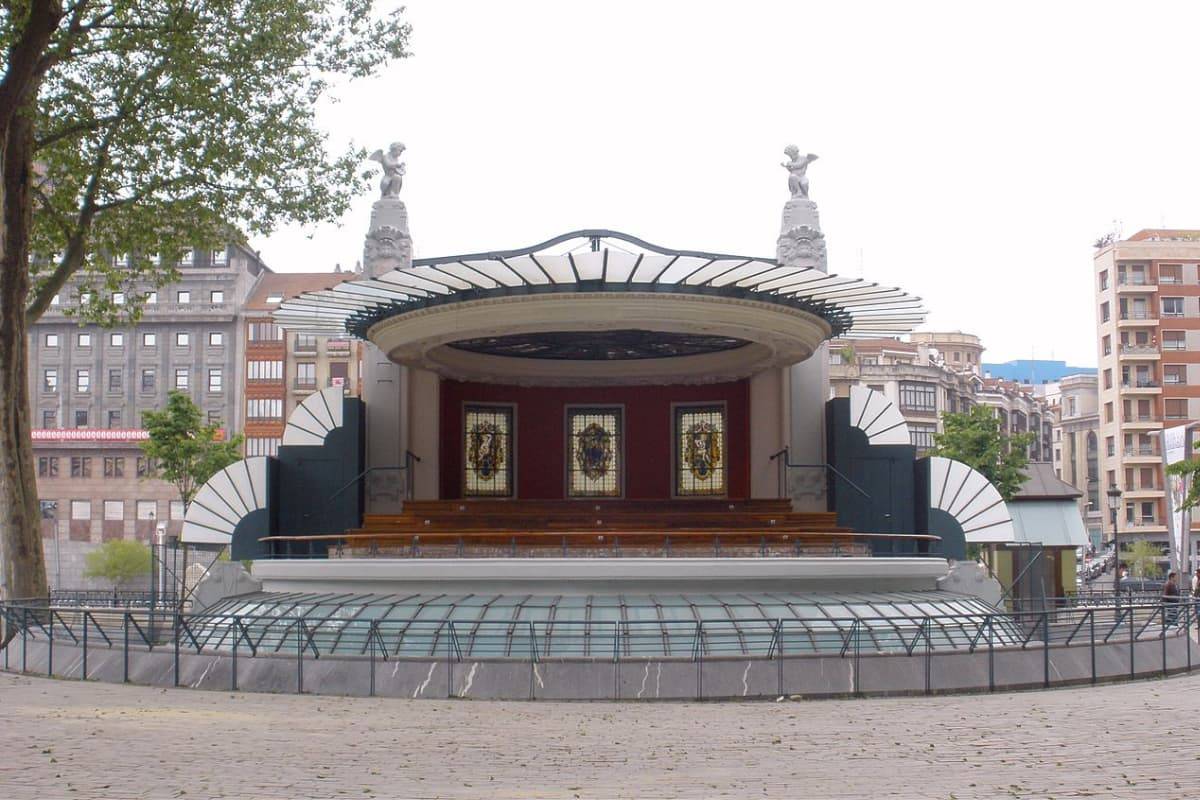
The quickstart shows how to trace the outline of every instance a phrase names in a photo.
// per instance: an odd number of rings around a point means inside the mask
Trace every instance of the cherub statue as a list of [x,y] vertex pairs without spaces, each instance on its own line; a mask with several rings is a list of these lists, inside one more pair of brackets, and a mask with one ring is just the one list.
[[788,185],[792,198],[808,198],[808,189],[809,185],[806,175],[806,169],[809,164],[818,159],[817,155],[810,153],[801,158],[798,148],[794,145],[788,145],[784,151],[790,160],[781,164],[789,171]]
[[396,142],[390,145],[387,154],[378,149],[367,158],[381,164],[383,168],[383,174],[380,185],[381,198],[398,198],[402,185],[406,167],[400,159],[405,147],[404,143]]

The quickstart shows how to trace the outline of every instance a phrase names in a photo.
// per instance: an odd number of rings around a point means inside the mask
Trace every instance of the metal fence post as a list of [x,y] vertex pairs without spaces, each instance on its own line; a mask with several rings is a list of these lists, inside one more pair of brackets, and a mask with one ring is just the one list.
[[374,697],[376,693],[376,688],[375,684],[376,678],[376,652],[375,629],[377,621],[373,619],[370,622],[368,632],[370,656],[369,681],[369,696]]
[[697,672],[697,699],[703,701],[703,622],[699,620],[696,624],[696,650]]
[[296,664],[297,690],[297,694],[303,694],[303,640],[302,636],[303,620],[298,618],[296,626],[296,656],[297,660]]
[[126,611],[123,615],[123,683],[129,683],[129,624],[130,612]]
[[995,692],[994,655],[994,623],[991,614],[984,618],[988,629],[988,660],[989,692]]
[[853,692],[855,696],[861,696],[860,644],[861,638],[860,632],[861,622],[857,617],[852,626],[852,634],[854,637],[854,654],[853,658],[854,670]]
[[931,679],[931,655],[932,651],[931,634],[931,618],[927,615],[922,623],[925,631],[925,651],[924,668],[925,694],[929,696],[932,692]]
[[48,660],[48,676],[53,677],[54,637],[54,612],[52,608],[49,609]]
[[89,612],[84,609],[83,616],[83,626],[82,643],[83,651],[81,663],[81,675],[80,679],[86,681],[87,677],[88,645],[88,626]]
[[1191,626],[1193,604],[1190,602],[1186,604],[1184,609],[1185,615],[1184,629],[1185,641],[1187,672],[1190,673],[1192,669],[1191,648],[1191,636],[1190,632]]
[[1041,615],[1043,642],[1043,670],[1044,674],[1043,683],[1043,688],[1049,688],[1050,684],[1050,665],[1049,650],[1050,644],[1048,622],[1048,612],[1043,610]]
[[1167,624],[1166,603],[1160,603],[1160,612],[1162,627],[1160,638],[1161,643],[1162,673],[1164,677],[1167,675],[1167,640],[1166,635]]
[[234,636],[231,657],[231,691],[238,691],[238,652],[241,633],[241,629],[239,623],[239,617],[235,616],[233,619],[233,630]]
[[776,622],[775,643],[775,651],[777,662],[777,679],[778,697],[784,696],[784,673],[783,650],[783,621],[780,617]]
[[9,668],[9,652],[11,639],[7,636],[8,632],[10,610],[7,606],[3,606],[3,616],[0,620],[0,641],[4,641],[4,668],[7,672]]
[[28,608],[22,607],[22,665],[21,669],[22,673],[27,672],[27,652],[28,630]]
[[537,658],[535,634],[532,621],[527,623],[528,627],[528,634],[530,638],[530,664],[529,687],[529,700],[535,699],[535,689],[536,663]]
[[180,686],[180,644],[179,640],[181,619],[177,610],[174,615],[173,653],[174,669],[174,686]]
[[1134,607],[1131,599],[1128,610],[1129,626],[1129,648],[1130,678],[1135,678],[1135,652]]
[[1095,608],[1088,610],[1090,631],[1089,642],[1090,650],[1091,672],[1091,684],[1097,683],[1097,672],[1095,642]]

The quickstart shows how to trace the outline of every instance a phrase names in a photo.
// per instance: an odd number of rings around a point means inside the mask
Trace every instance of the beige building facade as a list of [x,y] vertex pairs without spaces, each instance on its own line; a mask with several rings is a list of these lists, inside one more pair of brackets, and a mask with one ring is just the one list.
[[1046,394],[1047,410],[1053,428],[1052,462],[1057,477],[1081,492],[1078,502],[1091,541],[1098,549],[1111,535],[1111,522],[1101,490],[1099,455],[1099,441],[1098,380],[1095,374],[1068,375],[1051,386]]
[[[1099,372],[1099,418],[1101,496],[1113,485],[1121,490],[1121,509],[1117,516],[1118,538],[1124,548],[1132,540],[1147,539],[1168,548],[1167,507],[1159,437],[1163,429],[1187,424],[1200,418],[1200,230],[1172,230],[1146,229],[1124,240],[1103,244],[1094,255],[1094,288],[1096,301]],[[1195,523],[1189,552],[1196,553]]]

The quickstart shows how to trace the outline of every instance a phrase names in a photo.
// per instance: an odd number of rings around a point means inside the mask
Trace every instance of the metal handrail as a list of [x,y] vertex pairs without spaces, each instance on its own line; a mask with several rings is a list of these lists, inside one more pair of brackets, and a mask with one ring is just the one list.
[[[421,458],[410,451],[405,451],[406,464],[394,466],[393,465],[369,467],[361,472],[332,494],[328,500],[331,503],[345,491],[360,481],[367,475],[379,471],[395,470],[398,471],[406,471],[411,469],[413,462],[421,462]],[[411,499],[411,489],[406,489],[406,499]]]
[[[782,464],[785,469],[792,468],[822,468],[840,478],[868,501],[872,501],[872,497],[852,480],[834,466],[828,463],[819,463],[811,464],[790,462],[789,448],[785,447],[769,457],[772,462],[783,456]],[[784,495],[784,482],[781,476],[780,495]]]

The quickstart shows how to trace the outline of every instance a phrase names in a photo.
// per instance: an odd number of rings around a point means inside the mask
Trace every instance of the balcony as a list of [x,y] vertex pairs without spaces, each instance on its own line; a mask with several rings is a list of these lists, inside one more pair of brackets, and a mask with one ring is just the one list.
[[1157,447],[1149,445],[1135,447],[1126,447],[1123,452],[1125,462],[1148,463],[1158,463],[1162,459]]
[[326,352],[331,355],[349,355],[351,347],[351,342],[346,339],[329,339],[326,343]]
[[297,354],[313,354],[317,353],[317,344],[316,337],[310,337],[296,336],[293,341],[293,352]]
[[1160,275],[1158,279],[1158,284],[1163,285],[1182,285],[1184,282],[1181,276],[1164,275]]
[[1119,328],[1131,328],[1141,326],[1157,325],[1158,321],[1158,317],[1157,313],[1149,310],[1135,310],[1125,312],[1120,314],[1117,323]]
[[1161,358],[1161,354],[1156,346],[1147,344],[1133,344],[1121,343],[1119,346],[1119,357],[1123,360],[1139,360],[1143,361],[1152,360],[1157,360]]
[[1135,292],[1139,293],[1156,292],[1159,288],[1144,275],[1136,275],[1130,276],[1118,275],[1117,288],[1118,293]]
[[292,389],[296,392],[312,392],[316,390],[317,384],[315,377],[298,377],[294,379]]
[[1120,386],[1121,393],[1126,394],[1161,394],[1161,385],[1158,381],[1147,378],[1139,378],[1133,381],[1123,381]]
[[1144,500],[1165,497],[1164,489],[1150,485],[1144,486],[1126,487],[1123,491],[1122,497],[1126,499],[1131,499]]
[[1119,286],[1145,286],[1150,284],[1148,277],[1143,273],[1118,273],[1117,282]]

